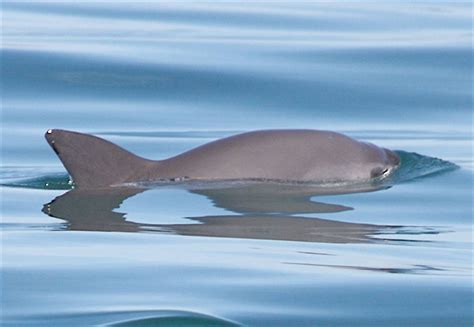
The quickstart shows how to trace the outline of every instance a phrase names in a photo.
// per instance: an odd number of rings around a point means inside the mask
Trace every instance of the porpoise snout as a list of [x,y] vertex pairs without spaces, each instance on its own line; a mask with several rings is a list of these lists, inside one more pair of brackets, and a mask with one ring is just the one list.
[[370,175],[371,178],[383,178],[391,174],[400,164],[400,159],[398,155],[394,152],[388,149],[384,148],[382,148],[385,154],[385,165],[374,168],[371,170]]

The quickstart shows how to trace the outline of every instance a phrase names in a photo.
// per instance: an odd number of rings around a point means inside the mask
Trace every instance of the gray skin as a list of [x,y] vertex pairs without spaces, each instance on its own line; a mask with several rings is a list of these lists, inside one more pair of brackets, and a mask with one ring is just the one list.
[[108,141],[91,135],[62,130],[47,130],[45,137],[64,165],[78,188],[100,188],[124,183],[146,181],[157,181],[163,179],[177,179],[182,178],[205,181],[250,179],[326,183],[355,182],[366,181],[387,176],[400,165],[400,158],[393,152],[370,143],[360,142],[342,134],[329,131],[307,130],[268,130],[243,133],[208,143],[171,158],[163,160],[150,160],[139,157]]

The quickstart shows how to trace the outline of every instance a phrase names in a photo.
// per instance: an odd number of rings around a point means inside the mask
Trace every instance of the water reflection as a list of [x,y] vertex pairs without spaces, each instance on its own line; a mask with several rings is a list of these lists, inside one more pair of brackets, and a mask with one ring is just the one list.
[[[58,197],[44,206],[43,212],[53,217],[65,220],[67,229],[81,231],[150,232],[173,233],[182,235],[296,241],[334,243],[357,243],[374,241],[373,236],[389,226],[357,223],[350,223],[304,216],[301,214],[332,213],[353,209],[347,206],[311,201],[312,196],[338,192],[311,186],[256,183],[240,185],[186,188],[182,191],[205,196],[217,207],[237,214],[188,217],[189,224],[154,224],[129,221],[125,218],[126,213],[114,212],[127,199],[147,190],[133,187],[95,190],[86,190],[74,189]],[[366,191],[378,189],[376,186],[351,191]]]
[[360,266],[338,265],[321,264],[309,263],[285,262],[285,264],[294,265],[310,266],[319,267],[332,268],[354,270],[367,271],[376,272],[380,272],[394,274],[434,274],[443,272],[447,269],[443,269],[427,265],[413,265],[410,267],[405,268],[395,267],[374,267]]

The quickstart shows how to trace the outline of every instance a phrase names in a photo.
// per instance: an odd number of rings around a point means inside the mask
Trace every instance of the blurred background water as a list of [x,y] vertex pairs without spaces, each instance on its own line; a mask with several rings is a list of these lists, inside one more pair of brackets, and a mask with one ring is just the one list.
[[[472,2],[421,1],[416,3],[398,1],[364,2],[99,2],[2,2],[2,7],[2,154],[1,159],[2,325],[82,326],[87,325],[212,325],[289,326],[353,325],[472,326],[473,311],[472,272],[472,146]],[[158,187],[146,190],[91,195],[73,191],[51,202],[70,188],[64,168],[42,137],[47,128],[70,129],[99,135],[147,158],[165,158],[217,138],[243,131],[271,128],[306,128],[335,130],[386,147],[440,158],[459,165],[460,169],[408,180],[378,192],[317,196],[293,207],[286,192],[242,188],[193,190],[181,187]]]

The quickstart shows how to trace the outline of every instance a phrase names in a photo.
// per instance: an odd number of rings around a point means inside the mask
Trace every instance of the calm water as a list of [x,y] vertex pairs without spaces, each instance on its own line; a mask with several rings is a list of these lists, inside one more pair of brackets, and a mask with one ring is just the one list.
[[[2,325],[79,326],[91,325],[114,326],[355,326],[473,326],[472,256],[473,173],[472,142],[472,3],[424,1],[413,4],[398,2],[316,2],[200,3],[196,2],[126,3],[60,2],[44,3],[2,2],[2,151],[1,184],[2,290],[1,297]],[[71,190],[66,172],[42,136],[48,127],[90,132],[119,144],[147,158],[165,158],[217,138],[243,131],[270,128],[300,128],[331,129],[402,152],[401,170],[378,191],[343,194],[322,194],[308,186],[268,184],[153,185],[137,189],[136,185],[107,192]]]

